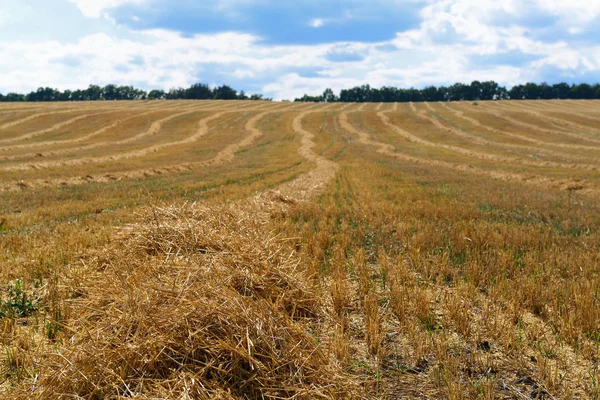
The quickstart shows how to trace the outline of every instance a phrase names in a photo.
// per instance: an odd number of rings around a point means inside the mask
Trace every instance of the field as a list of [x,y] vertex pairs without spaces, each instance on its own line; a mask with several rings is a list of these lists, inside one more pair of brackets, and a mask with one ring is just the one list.
[[109,101],[108,102],[0,104],[0,360],[2,397],[14,399],[159,399],[360,398],[437,399],[600,399],[600,101],[525,101],[361,104],[242,101]]

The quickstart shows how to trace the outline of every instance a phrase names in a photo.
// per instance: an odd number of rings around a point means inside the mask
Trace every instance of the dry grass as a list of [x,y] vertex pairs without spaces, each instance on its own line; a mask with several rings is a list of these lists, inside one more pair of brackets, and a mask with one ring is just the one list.
[[299,398],[600,399],[600,310],[598,302],[600,246],[598,130],[595,102],[545,101],[520,103],[380,104],[286,104],[247,102],[121,102],[62,105],[4,105],[0,109],[0,283],[2,396],[13,399],[110,399]]

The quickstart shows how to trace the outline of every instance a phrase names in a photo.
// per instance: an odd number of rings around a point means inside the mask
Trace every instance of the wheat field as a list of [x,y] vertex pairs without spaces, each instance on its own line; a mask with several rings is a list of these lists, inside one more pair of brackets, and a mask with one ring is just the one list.
[[2,399],[257,399],[261,398],[336,399],[600,399],[600,101],[565,100],[425,103],[300,103],[249,101],[152,101],[2,104],[0,108],[0,359]]

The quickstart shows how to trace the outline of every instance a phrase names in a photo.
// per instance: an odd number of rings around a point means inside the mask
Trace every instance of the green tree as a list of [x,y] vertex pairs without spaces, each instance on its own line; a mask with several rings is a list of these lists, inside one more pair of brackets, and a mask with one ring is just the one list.
[[184,97],[176,97],[179,98],[192,99],[203,100],[210,99],[214,98],[214,93],[207,84],[196,83],[189,88],[184,91]]
[[565,99],[569,98],[570,94],[571,87],[566,83],[562,82],[557,84],[552,85],[553,98],[560,99]]
[[151,100],[160,100],[165,98],[166,97],[166,93],[162,90],[151,90],[148,94],[147,98]]
[[328,88],[323,92],[322,98],[324,102],[337,102],[338,100],[337,96],[335,94],[332,89]]
[[486,81],[481,83],[480,89],[479,100],[492,100],[496,99],[500,97],[499,84],[494,81]]
[[524,86],[522,85],[514,85],[508,92],[509,98],[512,100],[520,100],[524,99]]
[[119,96],[119,92],[117,86],[113,84],[109,84],[104,87],[102,91],[102,98],[105,100],[120,100]]
[[227,85],[223,85],[214,89],[214,99],[221,100],[233,100],[237,99],[237,92],[233,89]]
[[595,95],[594,90],[591,85],[584,83],[577,85],[574,84],[571,88],[570,94],[570,98],[577,99],[592,99]]

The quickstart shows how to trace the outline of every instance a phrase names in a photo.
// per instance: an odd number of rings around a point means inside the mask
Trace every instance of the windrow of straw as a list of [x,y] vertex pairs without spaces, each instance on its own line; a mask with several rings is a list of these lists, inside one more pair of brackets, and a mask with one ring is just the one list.
[[356,387],[317,340],[319,321],[325,316],[320,299],[302,276],[301,260],[285,239],[268,234],[265,223],[239,206],[185,206],[146,211],[140,217],[145,223],[132,226],[125,230],[112,249],[92,263],[88,269],[73,274],[72,289],[79,297],[72,299],[70,333],[57,352],[42,361],[42,372],[33,389],[22,397],[103,399],[123,397],[146,398],[354,398]]

